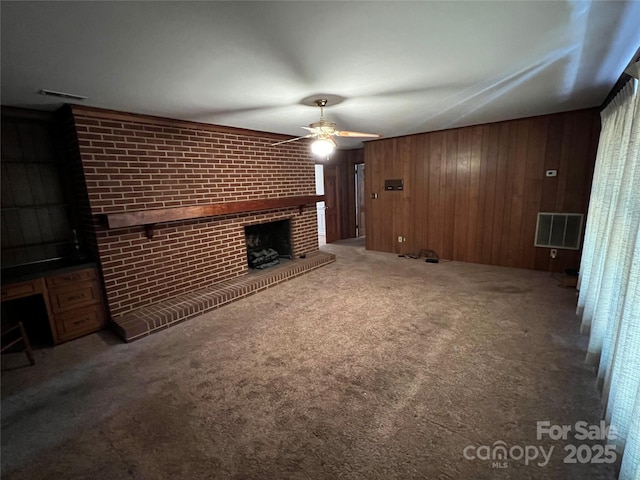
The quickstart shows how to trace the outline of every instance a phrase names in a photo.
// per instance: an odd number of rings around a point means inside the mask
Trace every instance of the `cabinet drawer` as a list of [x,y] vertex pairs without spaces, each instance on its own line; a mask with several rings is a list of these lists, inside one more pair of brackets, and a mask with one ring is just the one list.
[[59,340],[64,341],[70,340],[77,337],[91,333],[100,329],[104,326],[105,318],[103,307],[99,304],[55,315],[55,322]]
[[73,283],[78,282],[82,282],[96,278],[96,270],[92,268],[90,269],[80,270],[50,277],[46,278],[47,286],[50,287],[55,287]]
[[101,296],[99,283],[95,280],[72,285],[69,285],[64,288],[60,287],[48,290],[52,309],[54,313],[68,310],[83,306],[101,302]]
[[13,298],[19,298],[27,296],[38,293],[39,291],[35,282],[31,281],[26,282],[22,282],[3,286],[1,290],[2,292],[2,300],[9,300]]

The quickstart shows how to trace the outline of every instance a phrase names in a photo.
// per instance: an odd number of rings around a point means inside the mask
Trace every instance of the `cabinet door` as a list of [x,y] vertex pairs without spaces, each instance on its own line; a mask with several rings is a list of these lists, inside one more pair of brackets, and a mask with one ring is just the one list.
[[97,277],[97,273],[95,269],[84,269],[86,270],[81,270],[53,276],[47,278],[46,281],[48,287],[58,287],[94,279]]
[[54,313],[62,312],[89,305],[101,302],[100,288],[99,283],[95,280],[66,285],[63,287],[50,288],[49,293],[51,306]]
[[56,330],[60,341],[66,341],[87,334],[91,333],[103,327],[105,323],[105,319],[104,310],[101,304],[97,304],[86,307],[80,308],[57,314],[55,317]]

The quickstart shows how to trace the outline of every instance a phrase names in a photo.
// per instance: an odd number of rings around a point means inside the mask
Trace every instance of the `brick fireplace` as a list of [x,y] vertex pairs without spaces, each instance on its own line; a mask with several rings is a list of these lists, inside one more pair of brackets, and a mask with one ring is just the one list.
[[315,195],[314,164],[306,143],[289,143],[274,147],[269,146],[283,137],[271,134],[76,106],[71,106],[71,112],[78,156],[86,186],[88,204],[86,220],[93,248],[100,261],[110,316],[115,321],[158,303],[244,275],[248,272],[245,232],[246,226],[290,219],[292,257],[306,256],[318,251],[316,208],[312,204],[259,209],[244,212],[156,222],[151,229],[138,225],[116,228],[110,227],[109,216],[132,212],[172,211],[185,207],[240,203],[254,200],[298,198]]
[[279,263],[281,258],[285,258],[292,259],[291,236],[291,220],[286,219],[256,225],[244,226],[248,266],[252,269],[264,269]]

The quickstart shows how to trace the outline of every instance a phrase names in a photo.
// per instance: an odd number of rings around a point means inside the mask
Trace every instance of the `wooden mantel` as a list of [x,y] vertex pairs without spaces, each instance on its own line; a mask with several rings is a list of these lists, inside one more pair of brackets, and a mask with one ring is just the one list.
[[106,214],[106,221],[109,229],[137,226],[145,226],[147,237],[152,238],[154,224],[158,223],[185,220],[203,217],[252,212],[289,207],[299,207],[301,214],[304,207],[325,200],[324,195],[308,195],[306,196],[280,197],[230,202],[224,202],[198,206],[166,208],[162,209],[154,209],[117,213]]

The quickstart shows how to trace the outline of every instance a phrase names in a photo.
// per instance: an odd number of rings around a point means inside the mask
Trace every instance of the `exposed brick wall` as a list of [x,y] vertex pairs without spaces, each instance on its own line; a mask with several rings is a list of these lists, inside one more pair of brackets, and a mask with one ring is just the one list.
[[78,237],[81,242],[81,246],[83,251],[92,258],[98,258],[98,250],[96,236],[96,220],[91,214],[91,208],[84,178],[82,164],[74,120],[67,107],[63,111],[59,112],[59,126],[66,150],[64,157],[66,161],[66,167],[69,180],[74,184],[74,202],[75,208],[74,215],[77,219],[77,223],[79,228]]
[[[207,125],[73,107],[72,112],[92,215],[159,208],[179,207],[240,200],[308,195],[315,194],[314,163],[305,143],[294,143],[271,147],[275,140],[267,134]],[[287,218],[292,219],[292,243],[295,256],[318,250],[315,206],[309,206],[300,214],[298,208],[282,208],[246,214],[218,216],[156,225],[153,239],[147,239],[142,227],[109,230],[97,227],[97,244],[111,315],[117,316],[164,299],[247,273],[244,226]]]

